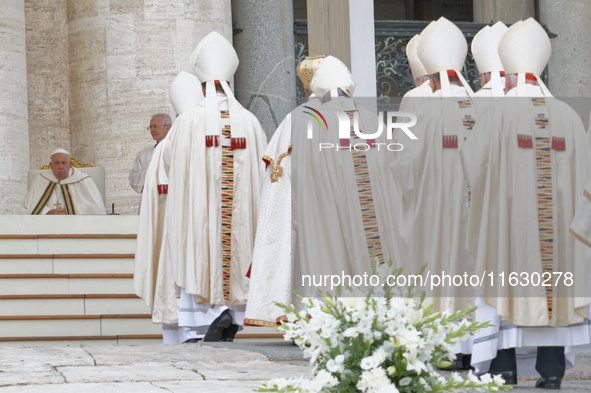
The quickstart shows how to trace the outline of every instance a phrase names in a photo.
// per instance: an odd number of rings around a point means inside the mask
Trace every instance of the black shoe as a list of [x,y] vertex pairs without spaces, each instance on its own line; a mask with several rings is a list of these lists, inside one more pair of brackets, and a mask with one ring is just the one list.
[[474,370],[474,367],[471,366],[471,355],[467,354],[469,355],[464,354],[462,357],[462,369],[465,370]]
[[238,330],[239,326],[236,324],[231,324],[229,327],[224,329],[222,333],[222,336],[220,341],[227,342],[233,342],[235,336]]
[[560,377],[543,377],[538,379],[535,385],[536,388],[551,389],[559,389],[561,388],[561,384],[562,378]]
[[224,329],[225,329],[232,325],[233,321],[229,313],[229,309],[227,309],[213,321],[203,339],[204,342],[212,342],[221,341],[223,334]]
[[193,338],[189,339],[183,342],[184,343],[196,343],[202,340],[200,339],[202,338]]
[[[499,375],[503,378],[505,382],[503,383],[506,385],[517,385],[517,376],[516,372],[512,371],[494,372],[489,371],[488,373],[492,375],[492,376]],[[486,373],[481,373],[483,374],[479,374],[476,376],[480,377]]]
[[451,365],[446,367],[439,367],[440,370],[449,371],[453,371],[462,370],[464,369],[463,360],[464,355],[462,353],[458,353],[457,355],[456,353],[456,358],[453,360]]

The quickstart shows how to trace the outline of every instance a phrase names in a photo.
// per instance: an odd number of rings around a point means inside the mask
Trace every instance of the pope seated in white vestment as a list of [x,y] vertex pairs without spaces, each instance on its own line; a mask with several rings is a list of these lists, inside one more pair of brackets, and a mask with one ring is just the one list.
[[24,203],[24,208],[27,214],[40,215],[106,214],[106,209],[99,190],[90,176],[71,166],[69,154],[66,150],[58,149],[52,153],[50,165],[51,171],[41,173],[33,182]]

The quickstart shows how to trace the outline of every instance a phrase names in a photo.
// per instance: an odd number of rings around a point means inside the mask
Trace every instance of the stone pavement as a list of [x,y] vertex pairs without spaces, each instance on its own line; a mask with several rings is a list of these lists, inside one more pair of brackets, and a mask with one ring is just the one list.
[[[271,378],[310,375],[311,369],[303,358],[299,349],[289,343],[276,340],[259,341],[239,341],[232,343],[182,344],[178,345],[92,346],[8,348],[0,348],[0,393],[158,393],[231,392],[235,393],[250,392],[263,381]],[[568,371],[567,378],[563,383],[562,392],[591,392],[591,351],[578,354],[576,367]],[[533,388],[535,380],[521,380],[515,389],[517,393],[544,392]]]

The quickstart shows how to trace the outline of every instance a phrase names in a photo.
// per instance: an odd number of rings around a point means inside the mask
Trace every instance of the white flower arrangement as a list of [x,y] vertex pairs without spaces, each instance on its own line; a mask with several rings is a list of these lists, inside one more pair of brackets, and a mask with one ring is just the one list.
[[470,323],[463,318],[476,308],[451,313],[445,312],[432,312],[433,305],[424,306],[424,295],[419,301],[410,297],[392,296],[392,288],[386,288],[378,298],[371,292],[365,297],[342,297],[340,288],[336,296],[325,294],[318,298],[302,298],[304,310],[299,311],[293,306],[278,305],[286,310],[288,321],[277,328],[284,332],[284,340],[292,340],[301,348],[313,367],[313,378],[274,379],[262,384],[257,391],[264,392],[327,392],[402,393],[435,392],[459,392],[469,390],[496,392],[510,389],[499,376],[492,377],[487,374],[479,378],[470,371],[466,379],[455,372],[447,379],[437,372],[437,368],[450,365],[455,356],[451,347],[456,341],[467,338],[470,333],[488,325],[488,323]]

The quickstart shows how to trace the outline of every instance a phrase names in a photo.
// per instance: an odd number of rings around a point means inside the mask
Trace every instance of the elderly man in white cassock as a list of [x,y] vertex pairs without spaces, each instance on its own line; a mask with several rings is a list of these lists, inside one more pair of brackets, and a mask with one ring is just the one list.
[[205,99],[196,106],[179,116],[175,122],[164,152],[165,159],[170,156],[169,182],[166,219],[167,240],[176,284],[182,288],[179,326],[190,326],[203,336],[204,341],[231,341],[242,324],[248,293],[248,279],[246,275],[251,262],[257,220],[260,192],[265,166],[262,159],[267,143],[266,136],[257,119],[237,102],[228,84],[238,65],[238,58],[232,45],[220,34],[212,32],[199,42],[190,59],[195,74],[204,85]]
[[169,115],[165,113],[157,113],[151,116],[150,125],[147,127],[152,137],[156,142],[155,144],[147,147],[138,152],[134,161],[133,167],[128,178],[131,187],[138,193],[142,193],[143,191],[147,169],[151,161],[155,149],[166,136],[170,129],[172,124],[172,121]]
[[[571,107],[553,97],[539,77],[550,58],[551,47],[547,32],[532,18],[508,28],[499,44],[499,52],[506,74],[506,98],[496,101],[480,120],[473,138],[468,139],[465,149],[470,153],[470,165],[476,169],[469,176],[473,200],[481,200],[478,205],[472,205],[468,243],[468,249],[476,258],[475,274],[490,273],[497,281],[478,288],[480,307],[476,312],[476,320],[492,322],[493,326],[475,334],[472,364],[479,370],[502,375],[509,384],[517,384],[517,375],[540,375],[535,387],[553,389],[559,389],[566,366],[571,364],[576,346],[590,344],[591,332],[588,323],[590,297],[574,296],[582,278],[588,285],[589,274],[588,261],[579,257],[575,249],[575,237],[568,232],[577,204],[581,202],[590,167],[589,149],[581,119]],[[516,361],[516,354],[537,347],[537,358]],[[535,284],[535,277],[543,278],[543,284]],[[512,274],[520,279],[508,282]],[[502,274],[505,278],[504,286],[500,281]]]
[[24,203],[24,208],[28,214],[37,215],[43,215],[106,214],[106,209],[99,190],[90,176],[71,166],[70,155],[65,149],[57,149],[52,153],[50,163],[51,171],[42,172],[32,183]]
[[[434,92],[431,98],[423,100],[423,105],[414,108],[418,123],[412,129],[418,140],[399,140],[405,148],[395,156],[393,175],[401,190],[401,208],[400,231],[406,247],[409,261],[405,274],[415,274],[419,268],[426,264],[426,271],[432,274],[462,275],[471,270],[473,260],[465,249],[465,243],[470,199],[469,190],[464,178],[459,151],[466,138],[470,137],[477,119],[476,111],[470,97],[473,93],[461,73],[467,52],[467,42],[459,28],[443,17],[425,27],[419,38],[418,55],[431,79],[431,86]],[[459,288],[441,286],[426,292],[438,310],[454,311],[472,306],[471,289],[467,287]],[[458,356],[453,368],[467,367],[459,353],[468,355],[471,351],[469,342],[462,342],[455,350]]]
[[[166,239],[165,221],[166,213],[166,204],[168,189],[168,168],[171,163],[164,161],[163,151],[169,138],[165,137],[158,144],[154,150],[151,162],[147,168],[140,212],[135,259],[134,288],[136,294],[145,300],[147,306],[152,309],[152,322],[162,324],[163,334],[163,343],[168,344],[181,343],[202,337],[189,327],[179,327],[180,292],[174,281]],[[183,113],[198,104],[203,98],[201,83],[195,75],[183,71],[173,80],[169,91],[170,101],[178,115]]]
[[[245,324],[257,326],[273,326],[284,317],[284,311],[273,303],[292,304],[292,288],[314,297],[316,286],[302,285],[302,275],[348,274],[352,276],[371,272],[372,265],[393,259],[395,263],[399,263],[398,253],[402,253],[395,238],[397,233],[394,218],[389,209],[390,185],[384,180],[383,171],[389,155],[385,149],[379,152],[376,144],[384,140],[363,140],[357,137],[352,130],[353,119],[357,119],[359,129],[368,134],[375,132],[378,122],[376,115],[365,112],[352,97],[356,85],[351,73],[341,61],[328,55],[317,68],[311,83],[311,88],[318,98],[298,107],[286,117],[274,135],[265,155],[268,166],[264,185],[251,274],[251,285],[247,307]],[[339,139],[340,124],[351,138]],[[319,151],[320,143],[327,148]]]

